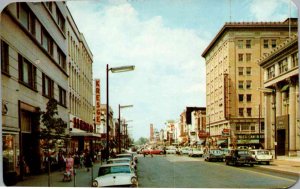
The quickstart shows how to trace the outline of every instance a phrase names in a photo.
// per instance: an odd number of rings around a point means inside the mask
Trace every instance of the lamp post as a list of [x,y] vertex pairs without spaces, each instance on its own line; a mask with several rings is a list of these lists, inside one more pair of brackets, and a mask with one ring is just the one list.
[[118,153],[121,153],[121,136],[120,138],[121,134],[121,118],[120,113],[121,115],[120,110],[123,108],[129,108],[134,106],[132,105],[127,105],[121,106],[119,103],[119,111],[118,126]]
[[109,157],[109,71],[111,71],[113,73],[118,73],[123,72],[130,71],[134,70],[135,66],[126,66],[111,68],[110,69],[108,64],[107,63],[106,70],[106,103],[107,101],[106,106],[106,159],[110,158]]
[[276,103],[275,100],[272,104],[272,108],[274,111],[274,141],[275,139],[274,143],[274,147],[275,159],[277,159],[277,132],[276,117]]

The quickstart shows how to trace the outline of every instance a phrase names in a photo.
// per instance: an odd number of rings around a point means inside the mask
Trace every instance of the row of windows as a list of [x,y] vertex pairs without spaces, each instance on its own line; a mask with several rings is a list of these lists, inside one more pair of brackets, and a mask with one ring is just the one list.
[[[18,62],[19,78],[19,82],[31,89],[35,91],[37,91],[37,67],[35,66],[29,61],[20,54],[18,54]],[[54,81],[49,77],[45,74],[43,72],[42,77],[42,95],[48,98],[53,98],[54,96]],[[1,71],[6,74],[9,74],[9,45],[3,41],[1,41]],[[58,86],[59,90],[59,103],[64,106],[66,106],[66,91],[62,87]]]
[[236,131],[249,131],[250,130],[254,132],[255,130],[255,126],[245,125],[237,125],[236,127]]
[[266,48],[273,47],[271,48],[276,48],[276,39],[264,39],[263,42],[263,47]]
[[[246,39],[248,40],[238,40],[237,43],[238,48],[241,49],[245,48],[250,49],[252,45],[252,43],[250,39]],[[263,48],[270,48],[268,47],[276,48],[277,42],[277,40],[275,39],[264,39],[263,42]]]
[[237,41],[237,45],[239,49],[243,49],[244,47],[248,49],[251,48],[251,40],[247,39],[249,40],[239,40]]
[[[245,67],[247,68],[242,67],[238,67],[238,75],[242,76],[243,75],[249,75],[247,76],[251,75],[252,71],[251,73],[252,69],[251,67]],[[245,70],[246,73],[244,73]]]
[[[252,116],[252,108],[246,108],[246,114],[249,118],[250,117]],[[240,108],[238,109],[239,111],[239,115],[240,117],[244,117],[245,115],[244,114],[244,110],[245,108]]]
[[[252,95],[250,94],[246,94],[246,99],[247,102],[251,102],[252,100]],[[244,94],[240,94],[238,95],[239,99],[239,102],[244,102],[244,97],[245,95]]]
[[[65,33],[65,19],[62,14],[58,7],[56,7],[56,18],[55,20],[60,29],[64,32],[62,33]],[[45,4],[48,10],[53,14],[54,12],[53,10],[55,9],[53,8],[55,4],[53,3],[55,2],[45,2]]]
[[238,89],[251,89],[252,87],[252,81],[250,80],[246,80],[248,81],[238,81]]
[[252,58],[252,57],[251,53],[245,53],[247,54],[239,53],[238,54],[238,61],[240,62],[244,62],[242,61],[246,60],[246,62],[250,62]]
[[[28,31],[35,37],[39,35],[36,35],[36,26],[39,21],[38,20],[32,12],[31,12],[26,3],[18,3],[17,10],[17,16],[20,22],[26,29]],[[55,42],[43,26],[40,23],[41,27],[40,35],[41,37],[40,42],[42,47],[48,52],[51,57],[54,57],[54,46]],[[58,65],[65,70],[66,70],[66,57],[62,50],[56,44],[57,49],[56,56]]]

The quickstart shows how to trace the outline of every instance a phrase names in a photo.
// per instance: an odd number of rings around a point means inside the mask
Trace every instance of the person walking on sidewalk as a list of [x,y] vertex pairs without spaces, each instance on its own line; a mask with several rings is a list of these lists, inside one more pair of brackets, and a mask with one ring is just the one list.
[[66,166],[66,172],[64,174],[64,180],[71,181],[73,173],[74,160],[70,153],[67,156],[66,160],[65,158]]
[[85,155],[85,167],[86,167],[88,172],[89,172],[89,168],[92,167],[92,158],[90,154],[91,153],[86,152]]

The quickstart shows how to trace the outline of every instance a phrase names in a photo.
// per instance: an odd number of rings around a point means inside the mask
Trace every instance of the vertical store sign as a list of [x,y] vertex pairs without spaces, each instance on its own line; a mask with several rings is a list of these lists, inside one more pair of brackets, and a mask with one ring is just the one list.
[[101,119],[100,101],[100,79],[95,79],[95,123],[96,125],[100,125]]

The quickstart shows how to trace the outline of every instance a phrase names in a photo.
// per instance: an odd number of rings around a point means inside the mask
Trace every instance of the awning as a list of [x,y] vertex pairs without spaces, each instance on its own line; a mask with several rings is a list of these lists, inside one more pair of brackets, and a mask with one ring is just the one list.
[[217,145],[219,145],[223,143],[227,143],[227,139],[220,139],[217,141]]
[[289,85],[285,85],[281,88],[281,92],[287,91],[289,89]]
[[101,135],[96,133],[89,133],[85,131],[75,128],[72,128],[72,131],[70,131],[70,136],[88,136],[97,137],[101,138]]
[[253,139],[251,140],[237,140],[237,144],[259,144],[259,139]]

